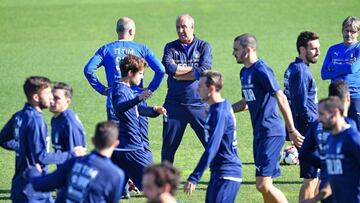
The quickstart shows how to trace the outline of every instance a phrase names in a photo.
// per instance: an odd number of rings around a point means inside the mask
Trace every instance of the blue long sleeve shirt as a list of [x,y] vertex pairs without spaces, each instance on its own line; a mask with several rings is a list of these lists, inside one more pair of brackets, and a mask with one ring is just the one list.
[[310,70],[309,65],[305,63],[302,59],[296,58],[294,62],[291,63],[285,72],[284,77],[284,92],[289,102],[292,112],[293,117],[295,121],[295,126],[298,130],[297,119],[299,119],[304,123],[310,124],[309,125],[317,119],[317,90],[316,83]]
[[[197,91],[198,84],[198,80],[202,73],[206,70],[211,69],[212,65],[212,51],[211,47],[209,43],[198,38],[194,36],[193,42],[189,46],[185,48],[179,40],[173,41],[165,45],[162,61],[165,67],[166,72],[168,75],[167,83],[168,89],[166,98],[164,102],[172,102],[183,105],[196,106],[204,106],[206,105],[200,98]],[[177,80],[174,78],[178,65],[188,66],[193,67],[194,73],[197,80]]]
[[110,159],[94,151],[89,155],[79,158],[71,159],[60,167],[53,173],[43,176],[32,178],[30,182],[34,189],[40,191],[52,191],[60,188],[64,188],[64,193],[57,197],[56,202],[73,202],[96,203],[118,203],[120,200],[122,192],[122,187],[125,182],[125,177],[124,173],[120,168],[113,164]]
[[360,135],[356,128],[350,127],[337,134],[329,136],[327,141],[328,147],[326,154],[326,161],[328,176],[330,184],[332,190],[333,198],[334,202],[360,202],[360,139]]
[[205,132],[206,149],[192,174],[189,176],[188,180],[196,184],[197,184],[209,164],[212,178],[232,178],[241,179],[242,175],[242,167],[241,162],[237,154],[236,120],[230,103],[226,100],[211,105],[209,111],[204,128]]
[[[328,147],[327,144],[327,140],[330,134],[330,133],[323,128],[323,124],[318,121],[312,122],[312,124],[305,137],[303,144],[300,149],[299,154],[299,161],[303,161],[320,169],[321,173],[320,177],[322,182],[321,185],[325,184],[328,180],[327,170],[326,165],[326,152]],[[356,122],[351,119],[345,117],[346,122],[352,126],[356,126]]]
[[25,170],[30,167],[34,167],[37,163],[41,165],[43,172],[47,174],[47,165],[52,164],[61,164],[75,155],[70,152],[61,152],[49,153],[49,140],[47,126],[44,120],[41,112],[39,112],[29,104],[25,104],[23,109],[15,114],[3,128],[0,134],[0,138],[1,144],[10,140],[16,141],[16,158],[15,173],[12,180],[11,197],[13,201],[20,201],[29,200],[29,198],[34,198],[45,199],[49,197],[51,193],[42,193],[32,194],[29,196],[22,191],[28,183],[22,176]]
[[52,145],[55,151],[62,151],[60,152],[68,151],[72,151],[74,147],[79,146],[86,147],[86,134],[83,126],[77,115],[71,110],[67,109],[56,117],[51,118],[52,136]]
[[329,48],[324,61],[321,71],[321,76],[323,80],[330,79],[332,83],[337,80],[346,80],[348,84],[351,98],[360,98],[360,79],[359,81],[360,75],[360,41],[350,46],[347,46],[343,43],[341,43],[334,45]]
[[112,101],[114,109],[115,109],[116,115],[119,120],[119,129],[120,131],[119,136],[120,144],[117,148],[134,150],[139,149],[144,149],[144,143],[149,142],[144,139],[141,133],[140,119],[138,118],[141,116],[147,116],[150,114],[156,114],[152,107],[147,106],[142,103],[138,96],[135,95],[133,90],[127,85],[121,82],[115,82],[113,86],[113,94]]
[[[99,48],[93,57],[89,61],[84,68],[84,73],[86,78],[92,87],[98,92],[103,95],[107,86],[110,88],[115,81],[120,81],[121,76],[120,67],[120,62],[123,58],[129,54],[135,55],[139,57],[144,58],[154,72],[154,76],[148,87],[153,92],[159,87],[163,78],[165,74],[165,70],[163,65],[161,63],[147,46],[137,43],[133,41],[123,40],[119,40],[106,44]],[[99,80],[95,73],[98,68],[102,67],[104,65],[107,82],[107,85],[102,84]],[[107,104],[107,108],[111,108],[111,89],[108,93]],[[140,87],[134,87],[134,89],[138,89],[143,87],[143,83],[141,81]]]
[[254,139],[258,139],[266,137],[279,136],[285,136],[285,128],[281,118],[278,112],[277,103],[275,96],[274,98],[275,93],[281,89],[275,79],[273,71],[267,66],[263,60],[259,59],[259,60],[250,66],[249,68],[243,67],[240,72],[240,77],[242,88],[242,95],[245,100],[249,110],[253,128]]
[[[151,151],[148,135],[148,117],[154,118],[155,117],[159,116],[159,113],[155,112],[152,108],[140,108],[138,109],[142,112],[139,112],[140,116],[139,117],[140,130],[142,138],[144,145],[145,150],[150,151]],[[143,107],[147,107],[147,103],[144,101],[142,101],[141,104]]]

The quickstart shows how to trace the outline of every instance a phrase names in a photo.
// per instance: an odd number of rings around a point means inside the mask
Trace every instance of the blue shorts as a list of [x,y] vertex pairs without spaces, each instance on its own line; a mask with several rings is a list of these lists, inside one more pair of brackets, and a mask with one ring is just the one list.
[[114,151],[112,155],[111,159],[114,164],[118,166],[125,172],[126,178],[130,178],[138,188],[140,190],[142,190],[142,182],[143,170],[152,163],[152,159],[150,159],[151,156],[147,153],[150,153],[142,149],[138,149],[140,150],[130,151]]
[[349,109],[348,113],[348,117],[354,120],[357,126],[357,129],[360,130],[360,98],[351,98],[350,108]]
[[240,188],[241,182],[234,181],[221,178],[211,178],[207,189],[206,196],[206,203],[230,203],[235,202],[235,199],[238,192]]
[[283,146],[285,142],[285,137],[283,136],[280,136],[276,137],[267,137],[259,139],[254,139],[253,144],[253,153],[256,170],[256,177],[277,177],[281,175],[280,164],[279,166],[280,157],[280,153]]
[[323,200],[321,200],[321,203],[334,203],[335,202],[332,197],[333,197],[331,194],[330,196]]
[[300,178],[311,179],[318,178],[320,174],[320,170],[319,168],[308,163],[304,161],[300,161]]
[[[295,127],[299,132],[301,135],[305,136],[308,130],[310,129],[312,122],[308,123],[310,122],[303,121],[305,120],[303,119],[299,116],[295,116],[294,119],[294,123]],[[317,119],[315,118],[312,120],[314,121]]]

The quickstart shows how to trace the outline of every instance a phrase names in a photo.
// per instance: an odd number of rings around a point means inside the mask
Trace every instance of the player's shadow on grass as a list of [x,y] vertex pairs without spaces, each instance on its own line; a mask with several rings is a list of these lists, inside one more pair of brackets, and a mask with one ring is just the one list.
[[1,196],[0,199],[1,200],[10,200],[10,190],[6,189],[0,189],[0,195],[7,195],[9,196]]
[[[273,181],[274,184],[302,184],[302,181]],[[245,185],[256,185],[256,181],[244,181],[240,184]],[[205,185],[207,186],[209,182],[207,181],[200,181],[199,180],[198,185]],[[181,183],[183,186],[186,182],[185,181],[181,181]]]
[[254,165],[254,162],[242,162],[242,165]]
[[[207,186],[209,182],[207,181],[199,181],[197,185],[206,185]],[[186,182],[187,181],[181,181],[180,184],[184,185]]]
[[[302,181],[273,181],[274,184],[302,184]],[[240,184],[245,185],[256,185],[256,181],[244,181]]]
[[8,189],[0,189],[0,194],[6,194],[7,192],[9,195],[11,191]]

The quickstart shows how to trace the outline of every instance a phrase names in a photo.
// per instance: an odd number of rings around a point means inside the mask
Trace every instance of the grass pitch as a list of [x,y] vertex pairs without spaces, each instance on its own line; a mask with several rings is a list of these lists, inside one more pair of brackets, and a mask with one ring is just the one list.
[[[137,27],[136,41],[147,44],[160,59],[164,45],[177,37],[175,30],[175,18],[182,13],[191,13],[195,19],[195,32],[197,36],[211,43],[213,50],[213,68],[223,73],[225,78],[225,84],[222,92],[223,96],[232,102],[238,101],[241,97],[239,74],[241,66],[236,63],[232,55],[232,45],[234,37],[245,32],[250,32],[258,38],[259,46],[258,54],[272,67],[280,85],[283,85],[283,73],[288,64],[297,56],[295,43],[298,33],[307,30],[319,32],[322,54],[318,63],[311,66],[318,86],[319,98],[326,96],[328,82],[320,80],[320,69],[328,47],[341,41],[341,23],[348,15],[359,15],[360,1],[354,0],[336,1],[332,0],[306,1],[263,1],[259,0],[249,1],[239,0],[219,1],[211,0],[181,1],[139,0],[131,1],[109,0],[97,1],[93,0],[63,1],[30,0],[26,1],[12,0],[1,0],[0,5],[0,73],[1,77],[0,84],[0,127],[4,125],[14,112],[22,108],[25,100],[22,87],[25,77],[32,75],[44,75],[55,81],[63,81],[72,85],[75,91],[72,107],[78,114],[86,129],[89,141],[97,122],[106,119],[105,108],[105,98],[94,91],[83,76],[83,68],[89,59],[101,45],[116,39],[115,22],[120,16],[129,16],[135,20]],[[252,153],[252,129],[248,112],[237,114],[238,153],[243,162],[243,181],[236,202],[262,202],[262,196],[256,191]],[[192,130],[188,128],[176,156],[175,164],[182,172],[182,184],[195,167],[203,149]],[[14,153],[0,148],[0,202],[9,202],[11,181],[14,171]],[[275,179],[275,185],[282,190],[290,202],[296,202],[301,182],[298,167],[282,166],[283,176]],[[155,161],[160,161],[162,118],[150,119],[149,135]],[[193,196],[188,197],[179,189],[177,199],[181,202],[204,202],[209,173],[206,171]],[[162,104],[166,93],[166,80],[164,80],[160,88],[149,101],[150,104]],[[122,202],[145,202],[144,198],[139,195]],[[151,70],[146,72],[145,82],[149,82],[152,76]],[[104,70],[99,70],[98,74],[104,82]],[[45,110],[45,116],[49,124],[51,114]]]

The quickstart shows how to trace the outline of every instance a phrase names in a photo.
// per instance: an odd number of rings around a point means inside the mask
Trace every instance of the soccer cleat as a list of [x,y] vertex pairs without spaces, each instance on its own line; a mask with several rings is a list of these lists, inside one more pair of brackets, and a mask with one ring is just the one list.
[[127,183],[129,187],[129,192],[133,191],[137,194],[141,192],[140,191],[135,185],[130,178]]

